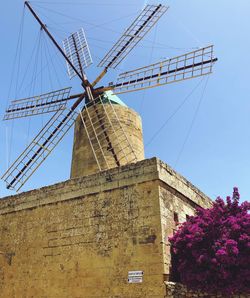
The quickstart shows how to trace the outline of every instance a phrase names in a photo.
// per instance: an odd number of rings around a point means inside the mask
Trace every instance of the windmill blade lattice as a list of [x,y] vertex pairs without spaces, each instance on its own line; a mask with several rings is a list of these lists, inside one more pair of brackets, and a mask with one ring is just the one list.
[[217,60],[213,55],[213,46],[209,46],[204,48],[193,51],[186,54],[182,55],[157,63],[120,74],[117,80],[117,83],[110,87],[114,93],[118,94],[146,89],[189,79],[210,74],[212,70],[214,64]]
[[20,118],[53,112],[58,111],[65,108],[66,102],[70,99],[69,94],[70,96],[71,87],[66,88],[51,92],[40,95],[18,100],[13,100],[10,105],[7,109],[5,114],[3,120],[9,120],[13,119]]
[[[81,73],[82,77],[84,76],[84,69],[85,69],[92,64],[92,59],[91,55],[85,34],[83,29],[81,28],[80,30],[72,34],[66,39],[63,42],[64,51],[66,55],[79,73]],[[74,76],[76,76],[76,72],[75,71],[69,63],[67,62],[68,73],[71,80]]]
[[169,8],[160,4],[158,5],[147,5],[136,19],[132,24],[125,32],[115,45],[112,48],[101,61],[98,66],[107,68],[111,67],[114,68],[118,66],[122,61],[129,53],[138,43],[151,29],[156,23],[163,15],[167,10]]
[[85,95],[83,94],[69,110],[61,110],[55,113],[53,116],[39,133],[32,141],[30,144],[9,168],[6,172],[1,178],[6,182],[8,189],[14,189],[17,191],[21,188],[30,177],[41,164],[45,160],[60,141],[65,135],[75,122],[78,115],[75,110],[79,105],[82,101]]

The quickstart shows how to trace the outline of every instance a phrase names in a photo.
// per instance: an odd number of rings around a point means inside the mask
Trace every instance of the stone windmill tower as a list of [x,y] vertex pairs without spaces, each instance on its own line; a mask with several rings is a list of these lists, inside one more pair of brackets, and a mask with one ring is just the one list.
[[194,214],[196,206],[211,207],[211,200],[184,178],[158,159],[144,159],[142,128],[140,116],[124,104],[118,96],[122,93],[137,91],[210,74],[216,60],[213,56],[213,46],[208,46],[174,58],[120,74],[116,82],[104,87],[97,85],[110,68],[115,68],[137,44],[168,9],[162,5],[147,5],[99,64],[104,69],[94,82],[89,83],[85,71],[92,61],[85,35],[82,29],[65,39],[62,49],[32,8],[29,2],[25,4],[67,62],[70,77],[78,76],[83,89],[80,94],[70,95],[71,87],[28,98],[12,101],[5,114],[5,120],[51,113],[52,117],[3,176],[8,188],[19,190],[49,155],[71,127],[75,127],[71,174],[72,179],[53,185],[3,198],[0,202],[0,297],[25,297],[82,298],[93,297],[112,298],[174,297],[165,289],[170,273],[171,256],[168,238],[179,223],[185,221],[186,217]]
[[[103,118],[103,122],[100,122],[94,108],[90,105],[89,110],[85,109],[82,114],[77,117],[75,125],[74,142],[72,158],[71,173],[71,178],[86,176],[95,173],[104,169],[110,169],[114,167],[136,162],[144,159],[144,153],[142,129],[141,117],[134,111],[126,106],[119,98],[111,92],[108,91],[103,94],[103,106],[100,102],[101,114]],[[108,141],[103,132],[102,124],[105,127],[108,138],[109,137]],[[110,150],[109,142],[114,148],[115,158]],[[89,125],[94,124],[89,128],[85,127],[87,121]]]
[[[86,74],[86,68],[91,65],[92,59],[83,29],[72,34],[64,40],[62,49],[33,9],[28,1],[24,3],[66,61],[70,78],[77,76],[80,80],[84,92],[76,95],[70,95],[71,87],[36,96],[19,100],[13,100],[6,112],[4,120],[32,116],[44,113],[53,113],[51,118],[29,145],[10,167],[2,177],[7,184],[7,188],[19,190],[53,150],[71,127],[75,124],[75,132],[71,174],[71,178],[78,177],[136,162],[144,158],[141,120],[139,116],[122,102],[117,96],[118,94],[156,87],[167,84],[210,74],[214,63],[217,59],[213,57],[213,45],[166,60],[120,74],[116,83],[111,83],[105,87],[97,87],[98,84],[110,68],[116,68],[138,43],[167,11],[168,7],[161,5],[147,5],[97,66],[104,68],[99,76],[90,84]],[[70,106],[68,104],[73,101],[75,102]]]

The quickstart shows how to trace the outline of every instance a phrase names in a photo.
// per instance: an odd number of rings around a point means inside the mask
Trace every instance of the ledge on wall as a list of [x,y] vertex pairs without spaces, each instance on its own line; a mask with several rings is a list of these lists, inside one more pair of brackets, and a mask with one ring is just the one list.
[[[166,291],[167,295],[166,298],[189,298],[193,297],[202,298],[226,298],[225,295],[220,294],[216,294],[212,295],[207,293],[203,293],[199,290],[195,291],[187,289],[188,288],[179,283],[171,282],[165,282],[166,286]],[[246,295],[242,294],[240,295],[236,295],[232,298],[250,298],[250,295]]]

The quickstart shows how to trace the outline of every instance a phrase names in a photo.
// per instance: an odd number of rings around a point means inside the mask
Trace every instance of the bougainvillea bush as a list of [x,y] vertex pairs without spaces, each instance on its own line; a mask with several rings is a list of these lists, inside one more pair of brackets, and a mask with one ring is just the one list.
[[188,218],[187,222],[181,225],[173,237],[170,238],[173,264],[172,265],[174,270],[178,275],[179,281],[191,289],[195,290],[199,289],[205,292],[212,293],[221,293],[228,297],[234,294],[243,293],[250,294],[250,216],[249,212],[250,208],[250,203],[246,202],[240,204],[238,190],[235,186],[232,198],[227,197],[225,202],[218,196],[211,209],[197,209],[197,214]]

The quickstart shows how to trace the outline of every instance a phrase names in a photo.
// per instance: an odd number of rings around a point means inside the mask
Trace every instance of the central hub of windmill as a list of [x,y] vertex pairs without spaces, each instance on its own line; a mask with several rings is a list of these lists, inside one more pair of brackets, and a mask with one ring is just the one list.
[[141,117],[136,112],[129,108],[115,95],[109,91],[103,94],[99,101],[89,105],[83,109],[82,113],[78,117],[76,121],[74,135],[74,142],[72,158],[71,174],[71,178],[86,176],[100,171],[135,162],[144,159],[144,152]]

